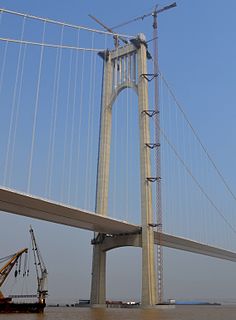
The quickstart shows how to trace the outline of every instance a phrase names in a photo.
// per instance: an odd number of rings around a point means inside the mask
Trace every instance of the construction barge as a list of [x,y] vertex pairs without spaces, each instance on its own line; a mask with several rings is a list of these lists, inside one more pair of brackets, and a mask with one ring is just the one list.
[[[0,259],[0,263],[5,262],[4,266],[0,270],[0,313],[43,313],[46,305],[46,297],[48,294],[48,290],[46,289],[47,281],[47,270],[37,245],[36,241],[32,227],[30,227],[30,231],[34,260],[34,264],[36,269],[37,287],[37,294],[27,295],[13,295],[6,297],[3,294],[1,290],[2,287],[6,282],[14,266],[18,267],[17,266],[21,261],[22,255],[28,253],[28,248],[25,248],[9,256]],[[15,298],[25,299],[28,298],[36,298],[36,301],[32,302],[15,302],[13,299]],[[20,269],[15,268],[14,276],[17,277],[20,273]],[[29,270],[24,270],[23,277],[29,275]]]

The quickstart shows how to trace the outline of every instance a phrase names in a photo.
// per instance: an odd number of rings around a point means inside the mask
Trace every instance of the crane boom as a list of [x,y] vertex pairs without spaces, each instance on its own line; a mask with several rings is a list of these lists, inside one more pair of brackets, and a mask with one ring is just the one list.
[[21,250],[12,255],[5,265],[0,269],[0,287],[2,286],[12,269],[17,262],[19,258],[20,258],[23,253],[27,253],[29,249],[25,248]]
[[99,24],[106,30],[109,32],[115,34],[113,35],[115,47],[117,48],[119,45],[119,38],[123,43],[128,44],[128,41],[124,38],[117,35],[112,29],[108,27],[98,19],[94,16],[90,14],[89,15],[90,19],[91,18]]
[[[129,24],[140,20],[144,20],[146,18],[154,15],[154,11],[150,12],[141,16],[139,16],[127,21],[113,27],[112,28],[113,30],[124,26]],[[164,6],[157,10],[157,4],[155,11],[157,14],[162,12],[168,10],[177,6],[176,2],[173,3],[169,5]]]
[[38,292],[39,302],[41,303],[45,303],[45,299],[48,293],[47,286],[47,277],[48,273],[42,257],[40,253],[39,249],[37,245],[36,240],[32,227],[30,225],[30,232],[32,244],[32,248],[34,256],[35,265],[36,269],[37,280],[38,284]]

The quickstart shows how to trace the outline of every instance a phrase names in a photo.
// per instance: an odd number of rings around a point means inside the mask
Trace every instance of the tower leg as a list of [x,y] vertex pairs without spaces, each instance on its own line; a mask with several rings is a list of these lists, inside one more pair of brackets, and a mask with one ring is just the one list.
[[146,53],[146,44],[144,40],[140,39],[140,47],[138,51],[138,95],[140,138],[140,161],[141,195],[141,205],[142,227],[142,306],[152,306],[157,303],[156,290],[156,275],[155,266],[154,243],[154,235],[153,228],[149,225],[153,224],[152,201],[152,193],[151,184],[147,178],[152,176],[151,175],[150,149],[145,144],[150,142],[149,121],[149,117],[144,113],[149,109],[148,100],[148,85],[145,76],[147,74]]
[[157,303],[156,290],[156,278],[154,253],[153,236],[153,232],[152,228],[149,227],[145,229],[147,230],[142,229],[142,298],[141,303],[143,307],[153,306]]
[[105,305],[105,301],[106,299],[105,295],[106,289],[106,252],[105,252],[101,250],[101,246],[98,244],[93,246],[93,261],[92,274],[91,295],[90,300],[91,304],[95,306],[97,305],[101,306]]
[[[103,91],[103,95],[101,112],[100,135],[98,162],[97,182],[96,193],[96,213],[106,216],[107,214],[108,200],[109,178],[110,156],[111,132],[112,113],[112,109],[110,104],[112,88],[112,67],[110,55],[108,55],[104,60]],[[91,288],[91,305],[104,305],[106,296],[106,252],[101,251],[101,245],[97,242],[93,247],[92,275]],[[95,239],[99,239],[101,235],[97,233]]]

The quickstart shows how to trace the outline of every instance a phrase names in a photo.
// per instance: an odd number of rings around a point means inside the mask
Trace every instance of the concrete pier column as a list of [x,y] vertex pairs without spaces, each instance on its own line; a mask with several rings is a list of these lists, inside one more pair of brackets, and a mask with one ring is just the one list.
[[106,252],[101,251],[101,247],[98,243],[98,245],[94,245],[93,250],[92,274],[91,291],[90,301],[93,306],[101,306],[101,307],[105,305],[106,293]]
[[[100,140],[98,162],[97,184],[96,197],[96,213],[103,215],[107,215],[108,200],[109,178],[110,156],[111,134],[112,108],[110,104],[112,89],[112,66],[109,51],[104,56],[104,66],[103,85],[103,89],[100,130]],[[93,249],[92,274],[91,289],[91,305],[101,305],[105,304],[106,288],[106,252],[102,251],[98,241],[95,241]],[[95,239],[101,239],[100,234],[95,234]]]
[[148,82],[144,75],[147,75],[146,50],[147,50],[144,36],[140,34],[140,47],[137,52],[138,58],[138,98],[139,116],[140,138],[140,157],[141,189],[141,205],[142,227],[142,300],[141,302],[143,306],[152,306],[157,303],[156,290],[156,275],[155,266],[154,243],[154,235],[153,228],[149,225],[153,223],[152,200],[152,196],[151,183],[146,179],[151,176],[150,148],[145,145],[150,142],[149,118],[146,112],[150,109],[148,103]]

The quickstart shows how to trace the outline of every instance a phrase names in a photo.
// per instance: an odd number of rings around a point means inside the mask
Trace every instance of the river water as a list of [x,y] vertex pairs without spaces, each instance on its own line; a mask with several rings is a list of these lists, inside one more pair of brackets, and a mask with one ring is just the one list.
[[236,320],[236,306],[177,306],[173,309],[166,310],[154,309],[112,309],[114,308],[107,309],[85,308],[64,308],[60,307],[54,308],[46,308],[44,314],[4,314],[0,315],[0,320],[72,320]]

